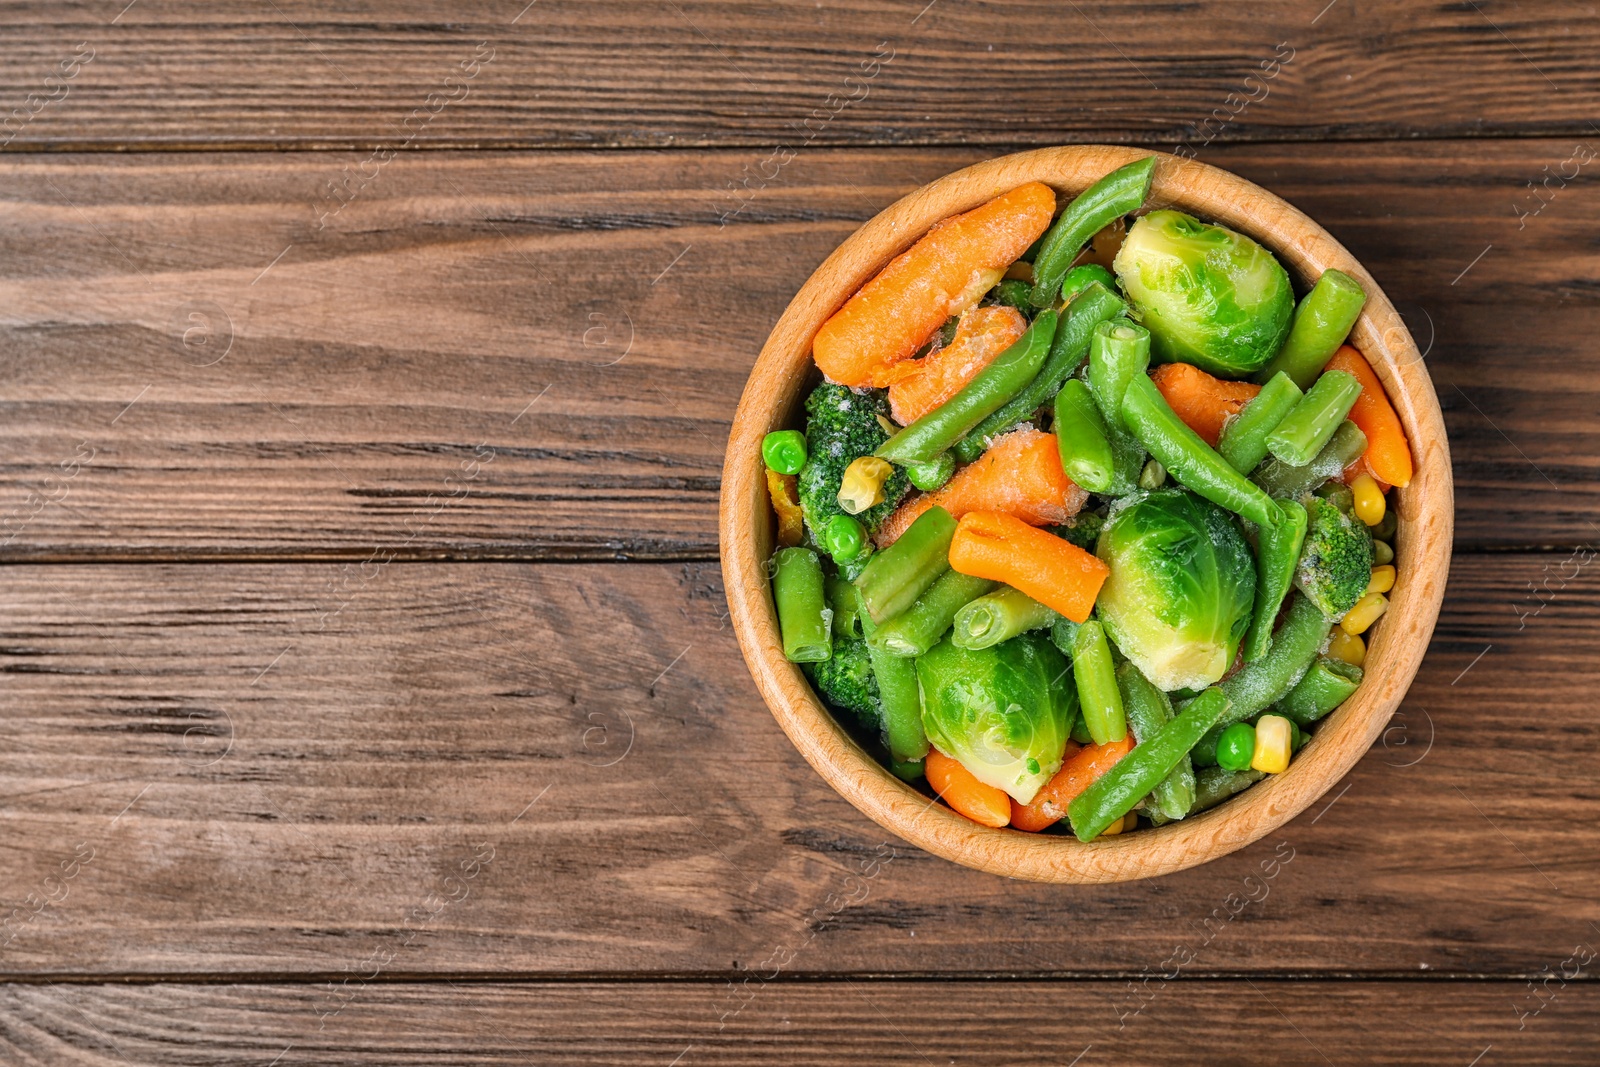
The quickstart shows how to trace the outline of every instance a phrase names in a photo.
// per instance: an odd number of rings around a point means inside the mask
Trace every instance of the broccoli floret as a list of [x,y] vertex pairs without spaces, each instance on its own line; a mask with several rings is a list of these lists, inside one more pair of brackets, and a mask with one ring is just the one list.
[[872,670],[865,640],[860,638],[841,639],[836,636],[833,642],[832,655],[828,660],[804,665],[816,689],[832,706],[855,713],[863,727],[871,731],[881,730],[882,718],[878,686]]
[[1340,510],[1332,500],[1309,495],[1302,498],[1311,519],[1296,572],[1295,585],[1330,619],[1341,619],[1362,597],[1370,581],[1374,555],[1372,536],[1365,524]]
[[[851,462],[876,450],[890,436],[878,422],[878,415],[888,416],[886,393],[881,389],[858,393],[845,386],[824,382],[806,400],[806,433],[808,457],[798,476],[798,492],[805,521],[814,544],[824,526],[833,516],[843,513],[837,499],[844,472]],[[906,471],[897,467],[883,485],[884,501],[856,516],[871,532],[891,512],[910,488]]]
[[1080,513],[1064,524],[1052,527],[1051,532],[1077,546],[1093,553],[1097,539],[1106,522],[1106,516],[1102,512],[1089,511]]

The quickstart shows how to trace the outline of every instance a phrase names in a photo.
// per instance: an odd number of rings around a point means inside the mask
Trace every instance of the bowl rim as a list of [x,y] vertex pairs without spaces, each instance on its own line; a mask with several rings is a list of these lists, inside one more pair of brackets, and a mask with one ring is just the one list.
[[[1188,158],[1128,146],[1080,145],[1038,149],[990,159],[943,176],[892,203],[847,238],[810,276],[779,319],[751,370],[733,421],[724,463],[719,516],[722,567],[732,626],[749,669],[773,716],[801,754],[846,800],[887,830],[922,849],[974,869],[1021,879],[1062,883],[1106,883],[1172,873],[1236,851],[1287,823],[1343,778],[1382,732],[1416,675],[1434,629],[1447,580],[1453,533],[1453,483],[1442,413],[1422,356],[1392,303],[1358,261],[1317,223],[1279,197],[1228,171]],[[828,316],[888,262],[943,218],[972,208],[1029,181],[1044,181],[1058,192],[1058,205],[1116,167],[1152,155],[1158,157],[1146,210],[1172,206],[1247,233],[1271,250],[1302,283],[1333,267],[1360,280],[1369,298],[1350,338],[1372,364],[1409,436],[1416,470],[1411,484],[1389,494],[1399,520],[1395,543],[1398,576],[1387,614],[1370,639],[1362,685],[1319,729],[1288,770],[1193,818],[1096,841],[980,826],[909,787],[863,749],[818,699],[797,666],[783,656],[765,565],[772,549],[772,524],[759,443],[768,431],[792,424],[801,403],[813,336]]]

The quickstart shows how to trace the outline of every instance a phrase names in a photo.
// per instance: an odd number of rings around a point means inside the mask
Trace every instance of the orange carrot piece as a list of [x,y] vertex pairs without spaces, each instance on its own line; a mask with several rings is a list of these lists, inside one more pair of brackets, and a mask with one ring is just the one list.
[[1342,370],[1354,376],[1361,383],[1361,392],[1348,416],[1366,435],[1368,443],[1363,459],[1376,480],[1394,486],[1402,487],[1408,484],[1413,474],[1413,463],[1402,424],[1385,394],[1381,383],[1363,354],[1353,346],[1344,345],[1331,358],[1325,369]]
[[1100,589],[1109,574],[1109,567],[1095,556],[1061,538],[1031,526],[1009,514],[975,511],[967,513],[959,522],[949,550],[950,568],[966,575],[1004,582],[1080,624],[1087,620]]
[[1153,382],[1178,417],[1213,447],[1217,447],[1224,425],[1229,418],[1239,413],[1260,391],[1261,386],[1250,383],[1223,380],[1215,377],[1197,367],[1183,363],[1168,363],[1160,366],[1152,375]]
[[872,279],[823,325],[813,341],[814,362],[831,381],[854,387],[890,385],[899,374],[895,365],[913,355],[949,317],[965,312],[999,281],[1004,272],[1049,226],[1055,205],[1055,193],[1045,184],[1031,181],[968,212],[943,220]]
[[766,476],[770,500],[777,519],[777,543],[782,547],[794,547],[801,544],[803,537],[803,514],[798,497],[796,475],[785,475],[766,467]]
[[1056,436],[1029,428],[1017,430],[998,438],[979,459],[960,470],[940,489],[908,499],[882,523],[875,536],[880,548],[891,544],[922,514],[935,504],[943,507],[957,520],[970,511],[1004,512],[1035,526],[1064,523],[1079,512],[1089,495],[1068,478],[1061,465]]
[[954,395],[1025,332],[1028,323],[1016,309],[1002,306],[974,307],[962,315],[955,335],[949,345],[917,361],[909,361],[901,367],[916,367],[915,372],[891,384],[888,390],[892,418],[903,427],[941,405]]
[[929,783],[938,794],[953,810],[982,825],[998,828],[1006,826],[1011,816],[1011,799],[1003,790],[981,782],[956,760],[943,754],[936,749],[929,749],[924,762],[924,773]]
[[1076,751],[1069,751],[1061,768],[1039,791],[1028,805],[1022,805],[1012,801],[1010,826],[1032,832],[1042,831],[1066,816],[1069,803],[1133,749],[1131,733],[1126,739],[1101,745],[1088,745]]

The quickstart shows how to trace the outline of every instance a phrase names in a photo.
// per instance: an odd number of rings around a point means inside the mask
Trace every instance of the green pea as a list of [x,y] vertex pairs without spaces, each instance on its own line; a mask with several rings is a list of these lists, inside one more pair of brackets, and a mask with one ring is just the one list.
[[1255,727],[1248,723],[1242,722],[1230,725],[1222,731],[1217,743],[1216,754],[1217,764],[1225,770],[1235,772],[1247,770],[1253,760],[1256,737]]
[[1114,275],[1106,268],[1098,264],[1082,264],[1068,270],[1063,280],[1061,293],[1064,300],[1069,301],[1080,291],[1092,282],[1099,282],[1113,293],[1117,292],[1117,285]]
[[804,435],[798,430],[781,430],[767,434],[762,443],[762,456],[767,466],[778,473],[788,475],[797,474],[804,465],[807,458],[807,447]]
[[867,533],[861,522],[852,516],[845,514],[839,514],[832,517],[824,527],[822,535],[823,546],[836,563],[845,563],[857,558],[867,546]]

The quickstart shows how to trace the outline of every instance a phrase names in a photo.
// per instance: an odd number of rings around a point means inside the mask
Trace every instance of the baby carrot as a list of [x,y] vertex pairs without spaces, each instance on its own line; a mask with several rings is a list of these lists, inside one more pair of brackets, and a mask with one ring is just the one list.
[[1167,363],[1157,368],[1150,377],[1178,417],[1214,448],[1218,446],[1224,425],[1230,417],[1237,415],[1261,391],[1261,386],[1246,382],[1226,381],[1215,377],[1195,366],[1184,363]]
[[889,385],[889,396],[892,418],[902,426],[908,425],[954,396],[984,368],[1022,336],[1028,323],[1014,307],[998,306],[972,308],[961,316],[956,333],[949,345],[915,362],[916,372]]
[[998,828],[1008,825],[1011,817],[1011,799],[1002,789],[982,783],[957,761],[930,747],[925,759],[924,772],[927,780],[935,791],[953,810],[982,825]]
[[896,365],[914,354],[948,318],[966,311],[999,281],[1004,272],[1049,226],[1055,205],[1055,193],[1042,183],[1032,181],[967,212],[940,222],[858,291],[821,327],[812,344],[815,363],[830,380],[853,387],[889,385],[904,372]]
[[1006,583],[1079,624],[1087,620],[1100,589],[1110,572],[1107,566],[1095,556],[1065,540],[1031,526],[1011,515],[993,512],[973,511],[961,518],[949,550],[949,566],[960,573]]
[[1339,349],[1327,363],[1326,369],[1343,371],[1355,377],[1362,388],[1348,417],[1367,436],[1367,448],[1364,455],[1367,467],[1376,479],[1393,486],[1403,487],[1409,483],[1413,473],[1413,465],[1404,430],[1375,373],[1362,353],[1352,346],[1346,345]]
[[1101,745],[1088,745],[1080,749],[1069,741],[1065,760],[1061,768],[1026,806],[1012,801],[1010,825],[1018,829],[1033,832],[1042,831],[1066,816],[1069,803],[1134,748],[1133,736],[1127,736],[1120,740]]
[[888,516],[875,535],[881,548],[894,542],[924,511],[937,504],[958,518],[970,511],[992,511],[1008,513],[1032,525],[1062,524],[1079,512],[1088,495],[1064,474],[1055,435],[1025,428],[1000,437],[978,460],[957,472],[944,486],[934,492],[913,497]]

